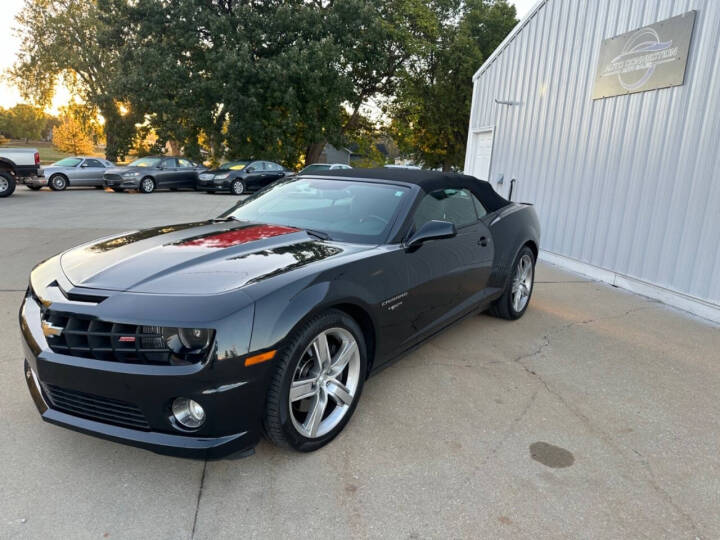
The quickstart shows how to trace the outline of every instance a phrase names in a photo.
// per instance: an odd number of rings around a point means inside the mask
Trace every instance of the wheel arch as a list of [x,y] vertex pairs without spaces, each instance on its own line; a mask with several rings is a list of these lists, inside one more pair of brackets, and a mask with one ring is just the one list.
[[[266,299],[256,304],[256,308],[251,339],[250,350],[259,350],[276,346],[282,346],[286,339],[310,319],[335,308],[351,317],[360,327],[365,339],[368,358],[368,374],[374,362],[377,342],[377,325],[368,306],[359,298],[355,297],[329,295],[330,286],[329,282],[320,282],[294,295],[289,303],[284,299]],[[278,314],[279,304],[283,304],[282,311]]]
[[367,369],[366,378],[370,373],[375,359],[376,341],[376,330],[373,320],[368,311],[357,303],[343,302],[344,303],[335,304],[327,307],[326,310],[332,309],[336,309],[345,313],[358,323],[363,333],[365,339],[367,356]]
[[529,240],[525,242],[521,248],[526,246],[530,248],[533,253],[535,261],[536,262],[537,262],[539,254],[539,249],[536,242],[533,240]]
[[8,172],[15,175],[16,169],[15,163],[8,159],[0,157],[0,172]]

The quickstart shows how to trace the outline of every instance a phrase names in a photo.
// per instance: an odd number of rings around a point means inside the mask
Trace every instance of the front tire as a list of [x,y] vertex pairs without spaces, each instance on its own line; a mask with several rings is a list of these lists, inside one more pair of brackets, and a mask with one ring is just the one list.
[[16,184],[16,180],[10,173],[0,172],[0,198],[9,197],[15,190]]
[[139,187],[139,192],[147,194],[152,193],[156,188],[155,182],[151,177],[146,177],[141,180]]
[[516,320],[523,316],[529,304],[534,286],[535,257],[533,252],[528,246],[524,246],[517,255],[513,265],[508,285],[502,296],[493,303],[489,311],[491,315],[508,320]]
[[231,185],[231,192],[235,195],[241,195],[245,192],[245,187],[242,181],[240,180],[234,180]]
[[367,370],[367,355],[365,341],[360,326],[349,316],[340,310],[331,310],[309,320],[290,335],[285,346],[276,359],[276,370],[268,391],[266,410],[263,424],[266,435],[274,444],[304,452],[313,451],[327,444],[342,431],[354,412],[360,397]]
[[68,187],[68,182],[67,178],[63,175],[59,174],[56,174],[51,176],[49,180],[49,184],[52,190],[57,191],[63,191]]

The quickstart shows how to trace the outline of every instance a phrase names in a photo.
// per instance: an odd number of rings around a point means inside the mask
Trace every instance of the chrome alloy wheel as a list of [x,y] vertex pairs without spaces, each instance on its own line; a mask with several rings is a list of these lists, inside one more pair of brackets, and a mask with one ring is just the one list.
[[524,254],[518,262],[512,284],[512,306],[515,312],[521,312],[525,307],[529,300],[533,284],[533,263],[530,254]]
[[154,181],[150,178],[148,177],[143,179],[141,183],[142,191],[145,193],[150,193],[154,190],[155,186]]
[[0,176],[0,193],[3,193],[9,189],[9,182],[4,176]]
[[61,175],[57,174],[50,178],[51,186],[55,191],[61,191],[65,189],[67,185],[65,178]]
[[346,415],[355,398],[360,380],[360,354],[357,341],[351,332],[343,328],[335,327],[323,331],[314,338],[303,353],[293,375],[289,392],[289,402],[290,416],[295,429],[306,438],[320,438],[336,427]]

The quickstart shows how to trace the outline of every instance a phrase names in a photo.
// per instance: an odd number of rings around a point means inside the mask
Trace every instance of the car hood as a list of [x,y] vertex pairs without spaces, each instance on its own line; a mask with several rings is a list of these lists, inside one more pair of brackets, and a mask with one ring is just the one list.
[[232,221],[206,221],[146,229],[107,238],[79,246],[60,255],[60,265],[67,279],[75,286],[97,289],[173,295],[202,295],[222,293],[331,259],[338,259],[370,247],[317,240],[302,230],[284,226]]

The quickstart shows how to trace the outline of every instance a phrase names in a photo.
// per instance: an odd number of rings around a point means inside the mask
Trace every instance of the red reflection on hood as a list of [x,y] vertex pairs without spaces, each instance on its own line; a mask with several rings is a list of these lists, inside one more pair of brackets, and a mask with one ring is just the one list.
[[290,227],[271,225],[257,225],[244,228],[217,233],[202,237],[188,240],[179,244],[183,246],[195,246],[209,248],[226,248],[254,241],[291,233],[301,230]]

